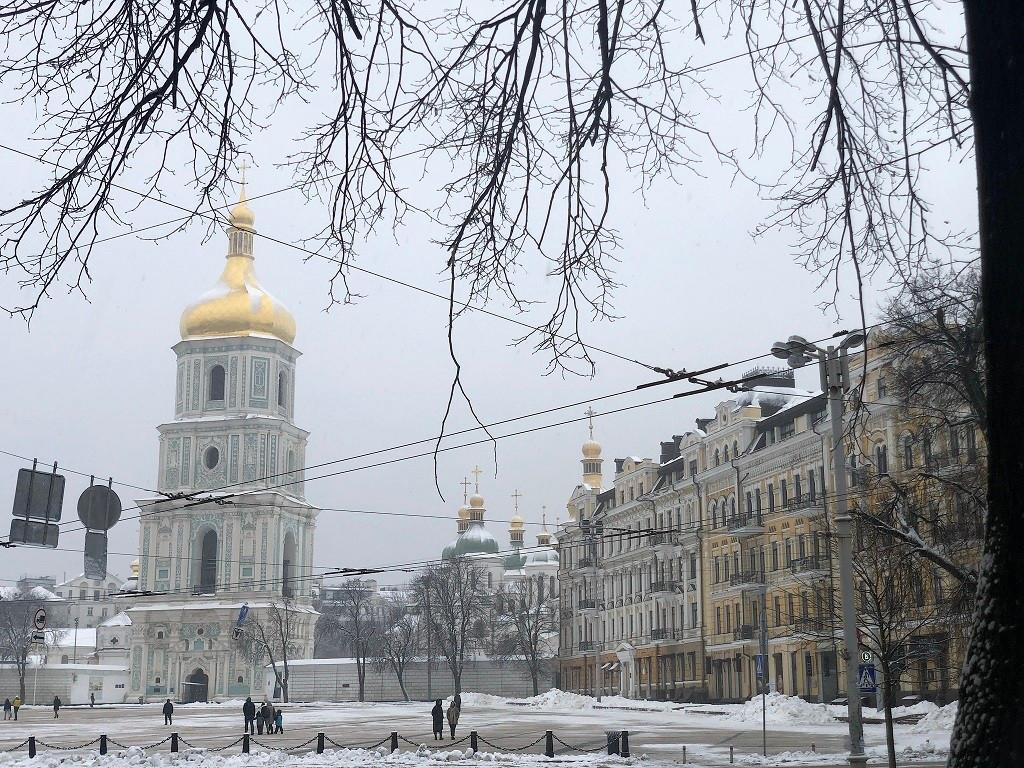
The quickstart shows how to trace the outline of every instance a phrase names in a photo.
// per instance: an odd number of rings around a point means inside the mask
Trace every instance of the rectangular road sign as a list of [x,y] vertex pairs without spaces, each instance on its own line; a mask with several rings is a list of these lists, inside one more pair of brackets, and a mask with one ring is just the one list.
[[13,511],[13,516],[48,522],[60,522],[61,514],[65,482],[64,476],[54,473],[21,468],[18,474]]
[[876,672],[876,667],[872,664],[858,664],[858,687],[862,693],[874,693],[877,691]]
[[766,655],[758,654],[755,658],[756,675],[758,679],[763,681],[766,676]]
[[9,538],[11,542],[44,547],[54,548],[58,547],[59,527],[53,523],[47,523],[19,518],[12,519]]

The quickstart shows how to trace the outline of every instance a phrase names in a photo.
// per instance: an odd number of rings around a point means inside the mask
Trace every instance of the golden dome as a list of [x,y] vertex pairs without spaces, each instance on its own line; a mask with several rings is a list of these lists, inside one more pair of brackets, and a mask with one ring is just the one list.
[[464,505],[458,509],[458,518],[461,520],[468,520],[470,516],[470,512],[467,506]]
[[471,509],[482,509],[484,506],[484,499],[479,493],[475,493],[469,497],[469,505]]
[[263,336],[277,338],[289,344],[294,341],[296,330],[294,318],[284,305],[268,293],[260,284],[254,270],[253,248],[254,214],[246,202],[244,186],[239,201],[231,210],[231,223],[228,229],[229,247],[224,269],[217,285],[185,309],[181,317],[180,328],[182,340],[212,337]]
[[591,459],[600,458],[602,449],[601,444],[591,439],[589,439],[582,444],[582,451],[584,458]]
[[511,519],[510,526],[510,530],[523,530],[525,526],[524,521],[522,517],[518,515],[514,515]]

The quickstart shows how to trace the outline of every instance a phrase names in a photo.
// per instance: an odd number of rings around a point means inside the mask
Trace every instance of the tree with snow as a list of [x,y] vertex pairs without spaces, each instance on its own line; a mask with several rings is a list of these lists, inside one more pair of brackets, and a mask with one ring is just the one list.
[[557,649],[559,626],[557,596],[550,594],[546,587],[546,576],[538,575],[534,577],[526,577],[500,586],[494,597],[494,612],[496,623],[496,635],[493,654],[496,659],[507,664],[522,666],[530,674],[534,696],[539,693],[539,682],[541,675],[550,671]]
[[283,702],[289,702],[290,661],[298,656],[301,643],[297,637],[300,621],[296,605],[292,599],[286,597],[271,602],[268,606],[250,612],[244,623],[235,628],[235,642],[242,655],[253,664],[269,664],[274,675]]
[[350,578],[334,589],[335,599],[322,607],[315,631],[319,639],[327,639],[335,645],[341,645],[356,663],[359,701],[365,701],[365,683],[367,666],[373,662],[382,629],[380,613],[381,608],[375,583],[368,580]]

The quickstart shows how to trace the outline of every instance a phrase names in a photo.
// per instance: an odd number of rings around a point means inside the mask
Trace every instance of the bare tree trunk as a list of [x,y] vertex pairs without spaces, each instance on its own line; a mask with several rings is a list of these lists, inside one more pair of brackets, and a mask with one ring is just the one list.
[[1024,536],[1024,455],[1018,445],[1024,427],[1024,413],[1019,404],[1019,390],[1024,378],[1024,358],[1018,344],[1024,332],[1024,273],[1020,267],[1024,242],[1024,100],[1024,61],[1020,54],[1020,42],[1024,37],[1024,5],[1017,0],[964,0],[971,78],[971,96],[978,189],[983,312],[987,363],[988,441],[988,504],[985,541],[975,609],[949,763],[952,768],[1024,764],[1024,681],[1019,658],[1019,641],[1024,620],[1024,565],[1016,551]]
[[893,687],[891,682],[893,673],[892,665],[887,662],[882,662],[883,674],[882,687],[884,699],[885,726],[888,761],[889,768],[896,768],[895,746],[892,713],[892,707]]

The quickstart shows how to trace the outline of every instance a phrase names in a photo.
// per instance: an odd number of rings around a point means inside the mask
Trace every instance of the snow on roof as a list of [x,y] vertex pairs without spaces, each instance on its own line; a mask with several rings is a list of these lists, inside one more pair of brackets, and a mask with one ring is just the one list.
[[40,586],[35,586],[25,592],[15,586],[6,585],[0,587],[0,600],[10,600],[23,599],[27,596],[32,599],[52,601],[58,601],[62,599],[50,590]]
[[820,393],[789,387],[759,386],[739,393],[735,400],[734,411],[747,406],[766,406],[773,407],[782,410],[802,402]]
[[[270,601],[254,601],[250,600],[242,601],[209,601],[195,599],[190,601],[161,603],[140,603],[126,610],[129,614],[133,613],[151,611],[193,611],[227,609],[240,609],[243,604],[248,604],[250,609],[271,608],[276,604]],[[293,603],[289,609],[295,613],[319,614],[316,610],[310,606]]]
[[47,642],[53,647],[61,648],[76,646],[80,648],[96,647],[96,629],[81,627],[76,630],[74,627],[66,628],[54,628],[46,628]]
[[126,612],[122,611],[107,619],[99,625],[103,627],[131,626],[133,622]]

